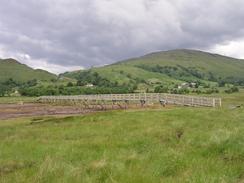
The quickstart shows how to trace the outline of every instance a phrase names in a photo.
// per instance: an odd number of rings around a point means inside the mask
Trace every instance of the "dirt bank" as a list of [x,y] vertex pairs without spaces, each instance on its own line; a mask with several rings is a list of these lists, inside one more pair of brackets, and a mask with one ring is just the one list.
[[12,118],[23,117],[34,116],[53,115],[64,115],[83,114],[93,112],[96,110],[89,109],[85,109],[85,110],[76,106],[57,106],[44,104],[32,103],[28,103],[26,104],[0,104],[0,120]]

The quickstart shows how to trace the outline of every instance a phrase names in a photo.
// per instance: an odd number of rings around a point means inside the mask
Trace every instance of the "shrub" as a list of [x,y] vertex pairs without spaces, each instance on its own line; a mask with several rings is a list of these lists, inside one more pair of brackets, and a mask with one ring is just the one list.
[[168,93],[169,90],[168,87],[165,87],[161,85],[156,87],[155,86],[154,92],[157,93]]
[[230,88],[226,90],[225,89],[225,93],[229,93],[228,94],[232,93],[239,92],[239,88],[235,86],[234,86]]
[[74,86],[72,82],[68,82],[67,87],[73,87]]

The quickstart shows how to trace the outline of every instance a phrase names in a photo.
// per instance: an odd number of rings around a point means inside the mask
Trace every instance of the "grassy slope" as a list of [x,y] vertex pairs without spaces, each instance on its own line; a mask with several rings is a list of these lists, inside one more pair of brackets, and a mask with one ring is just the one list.
[[41,80],[50,80],[56,78],[56,76],[55,75],[43,70],[38,69],[36,70],[33,69],[23,64],[21,64],[15,60],[11,59],[7,59],[3,60],[0,59],[0,81],[4,81],[10,78],[13,78],[14,80],[22,82],[27,81],[34,79]]
[[241,60],[223,56],[209,53],[200,51],[190,50],[173,50],[171,51],[161,52],[150,54],[140,58],[130,61],[120,62],[119,65],[121,64],[132,65],[132,66],[140,64],[148,64],[155,65],[157,64],[163,66],[172,66],[181,65],[185,67],[195,67],[204,72],[212,72],[218,75],[223,77],[232,76],[240,77],[244,78],[244,72],[243,74],[244,66],[244,60]]
[[[130,81],[130,78],[126,75],[130,74],[133,79],[138,78],[146,80],[151,79],[157,79],[162,80],[162,78],[165,83],[172,82],[180,82],[164,74],[149,72],[145,70],[135,67],[133,67],[125,65],[112,65],[112,66],[101,68],[94,68],[93,71],[94,71],[100,74],[100,75],[113,81],[120,81],[121,83]],[[121,75],[120,71],[124,71],[123,75],[122,73]]]
[[[20,119],[16,120],[0,121],[0,182],[107,182],[145,183],[152,182],[200,182],[242,182],[244,178],[244,109],[229,109],[225,107],[221,109],[178,107],[173,109],[104,112],[85,116],[58,118],[53,117]],[[225,106],[240,100],[243,102],[244,92],[230,95],[224,100]]]
[[[178,80],[165,75],[160,73],[150,72],[134,66],[139,65],[145,65],[154,66],[158,65],[163,66],[175,66],[180,65],[184,67],[194,67],[198,70],[204,73],[212,72],[214,75],[224,77],[224,78],[230,76],[244,78],[244,60],[240,60],[204,52],[191,50],[173,50],[170,51],[154,53],[141,57],[132,59],[103,67],[97,68],[92,68],[92,70],[97,72],[101,75],[110,80],[122,82],[129,82],[130,78],[126,77],[128,73],[134,78],[138,77],[139,78],[147,80],[154,79],[158,79],[165,83],[170,83],[172,82],[177,83],[182,82]],[[64,74],[69,77],[76,77],[79,72],[73,72],[69,73]],[[124,70],[123,74],[119,73]]]

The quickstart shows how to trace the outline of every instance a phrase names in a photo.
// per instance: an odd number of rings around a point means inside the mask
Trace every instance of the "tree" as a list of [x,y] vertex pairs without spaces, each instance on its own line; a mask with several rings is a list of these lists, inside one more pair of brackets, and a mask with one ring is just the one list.
[[157,93],[168,93],[169,90],[168,87],[165,87],[162,85],[155,87],[154,92]]
[[72,82],[68,82],[67,87],[73,87],[74,86]]
[[225,81],[220,78],[219,77],[218,84],[219,87],[224,87],[226,83]]
[[38,80],[35,79],[27,81],[26,85],[29,87],[36,86],[37,85],[37,81]]
[[8,86],[1,84],[0,85],[0,96],[3,97],[10,89]]
[[234,86],[230,88],[226,90],[225,89],[225,93],[231,94],[229,93],[239,92],[239,88],[235,86]]

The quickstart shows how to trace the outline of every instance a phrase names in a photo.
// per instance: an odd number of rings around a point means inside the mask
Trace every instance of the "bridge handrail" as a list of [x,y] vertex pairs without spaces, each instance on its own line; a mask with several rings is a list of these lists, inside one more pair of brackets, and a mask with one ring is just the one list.
[[204,97],[185,95],[174,94],[158,93],[130,93],[128,94],[107,94],[87,95],[65,96],[43,96],[39,97],[39,100],[44,101],[49,101],[70,100],[84,100],[88,101],[92,100],[99,101],[139,101],[154,102],[165,101],[170,104],[183,105],[198,106],[202,106],[219,107],[222,105],[221,102],[221,98]]

